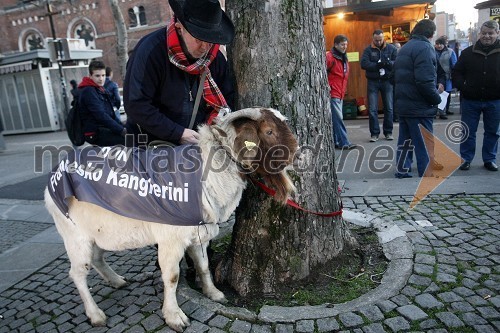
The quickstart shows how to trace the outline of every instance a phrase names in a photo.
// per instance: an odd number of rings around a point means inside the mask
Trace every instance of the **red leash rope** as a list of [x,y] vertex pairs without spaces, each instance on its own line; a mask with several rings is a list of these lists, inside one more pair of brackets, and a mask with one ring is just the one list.
[[[343,208],[342,203],[339,211],[332,212],[328,213],[323,213],[311,211],[306,209],[302,207],[297,203],[289,199],[287,199],[287,205],[288,205],[296,209],[312,214],[319,216],[326,217],[332,217],[342,215],[342,210]],[[261,189],[269,195],[273,197],[275,196],[276,191],[266,186],[266,185],[259,181],[251,178],[251,180],[254,184],[258,185]]]

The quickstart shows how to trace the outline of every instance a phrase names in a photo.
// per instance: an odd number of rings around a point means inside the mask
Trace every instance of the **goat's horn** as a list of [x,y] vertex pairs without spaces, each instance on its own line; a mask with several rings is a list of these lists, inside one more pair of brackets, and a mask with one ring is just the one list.
[[249,118],[253,120],[257,120],[262,116],[261,112],[261,108],[245,108],[247,109],[243,109],[229,113],[223,114],[219,114],[216,119],[215,123],[220,125],[230,123],[236,119],[241,118]]

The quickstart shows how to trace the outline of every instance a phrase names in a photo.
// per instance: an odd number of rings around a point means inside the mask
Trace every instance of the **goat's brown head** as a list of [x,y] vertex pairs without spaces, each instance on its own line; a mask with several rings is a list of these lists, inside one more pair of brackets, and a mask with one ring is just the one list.
[[222,142],[230,148],[234,158],[250,173],[256,173],[262,177],[266,183],[276,191],[275,199],[284,203],[294,188],[293,184],[285,170],[286,166],[292,165],[298,146],[296,139],[285,122],[286,118],[277,110],[266,108],[249,108],[223,115],[219,115],[215,120],[214,130],[218,132],[218,136],[223,138]]

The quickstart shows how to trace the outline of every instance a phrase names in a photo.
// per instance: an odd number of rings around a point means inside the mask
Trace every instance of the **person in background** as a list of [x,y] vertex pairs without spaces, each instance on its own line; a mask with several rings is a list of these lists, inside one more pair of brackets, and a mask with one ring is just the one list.
[[120,97],[118,84],[116,82],[112,81],[113,76],[113,72],[111,68],[110,67],[106,67],[106,79],[104,84],[104,88],[107,90],[110,95],[115,113],[118,119],[120,119],[120,114],[119,110],[121,106],[121,97]]
[[440,119],[448,119],[447,114],[454,114],[449,109],[451,99],[452,85],[451,75],[453,67],[454,67],[457,61],[457,57],[454,51],[447,47],[447,36],[442,36],[435,40],[435,48],[437,60],[437,77],[438,83],[440,83],[445,87],[445,91],[449,93],[447,100],[446,107],[442,110],[438,109]]
[[335,147],[339,149],[352,149],[358,146],[349,142],[346,129],[343,120],[343,99],[346,93],[349,70],[349,66],[346,51],[348,44],[348,38],[344,35],[337,35],[334,39],[334,45],[331,50],[326,53],[326,61],[328,81],[330,87],[332,119],[334,136]]
[[[218,0],[168,0],[175,15],[168,26],[151,33],[140,40],[130,58],[127,65],[127,71],[124,83],[124,104],[129,128],[135,136],[135,143],[143,144],[158,140],[179,144],[197,143],[199,136],[195,129],[200,123],[209,122],[217,115],[220,109],[233,107],[234,84],[229,75],[226,59],[219,49],[220,44],[228,44],[234,39],[235,29],[230,19],[222,10]],[[198,89],[201,83],[203,91],[203,97],[197,109],[194,108]],[[143,142],[144,138],[138,134],[147,134],[147,142]],[[206,78],[201,82],[202,72],[206,72]],[[192,117],[194,125],[190,126]]]
[[475,155],[476,141],[476,134],[481,115],[483,116],[484,134],[482,148],[482,158],[486,169],[490,171],[498,171],[496,159],[500,134],[500,56],[499,25],[494,19],[483,23],[480,30],[478,42],[462,51],[452,73],[453,83],[460,92],[461,100],[461,118],[463,129],[463,138],[460,145],[460,156],[464,161],[460,168],[462,170],[468,170]]
[[365,74],[368,82],[367,86],[367,90],[369,109],[369,116],[370,142],[377,142],[380,134],[380,128],[378,118],[378,95],[380,91],[384,108],[383,134],[387,140],[393,140],[393,86],[390,79],[392,72],[393,65],[397,55],[397,50],[395,46],[386,42],[382,30],[375,30],[373,33],[373,41],[363,52],[361,60],[361,68],[365,70]]
[[0,152],[2,152],[6,150],[6,146],[5,141],[3,135],[3,130],[4,130],[2,122],[0,117]]
[[71,91],[72,99],[73,97],[71,104],[73,106],[75,102],[76,101],[77,101],[79,96],[78,95],[78,85],[75,79],[70,81],[71,88],[70,93]]
[[441,85],[436,90],[437,78],[436,70],[437,62],[434,49],[430,41],[433,37],[437,27],[434,22],[428,19],[423,19],[417,23],[411,33],[410,40],[402,47],[394,64],[396,107],[399,112],[399,133],[396,157],[396,178],[407,178],[412,177],[410,173],[413,156],[415,155],[419,177],[432,175],[432,169],[443,169],[441,165],[434,160],[433,138],[424,137],[420,127],[425,128],[428,132],[433,133],[433,120],[436,114],[437,106],[441,100],[439,94],[445,88]]
[[[394,77],[394,73],[392,73],[391,78],[391,82],[393,85],[393,123],[395,123],[399,122],[399,119],[397,110],[395,106],[395,90]],[[398,53],[402,46],[399,42],[393,42],[392,45],[394,45]]]
[[105,64],[101,61],[94,60],[89,65],[89,76],[84,78],[78,87],[79,101],[79,110],[81,113],[82,124],[86,141],[91,144],[101,146],[111,146],[125,143],[124,138],[127,133],[126,129],[116,117],[110,96],[104,87],[105,79]]

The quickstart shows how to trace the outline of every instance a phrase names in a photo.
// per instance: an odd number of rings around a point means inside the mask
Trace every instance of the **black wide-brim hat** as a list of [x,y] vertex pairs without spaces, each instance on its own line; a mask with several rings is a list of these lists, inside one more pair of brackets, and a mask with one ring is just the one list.
[[225,45],[231,43],[235,34],[235,29],[233,23],[227,15],[222,9],[218,0],[169,0],[169,3],[176,17],[191,35],[197,39],[211,43]]

